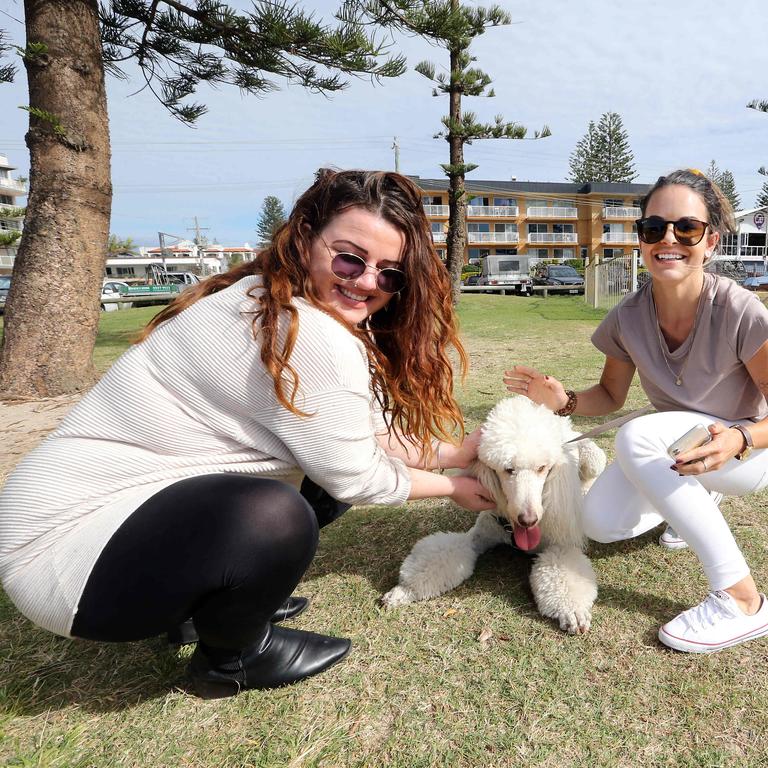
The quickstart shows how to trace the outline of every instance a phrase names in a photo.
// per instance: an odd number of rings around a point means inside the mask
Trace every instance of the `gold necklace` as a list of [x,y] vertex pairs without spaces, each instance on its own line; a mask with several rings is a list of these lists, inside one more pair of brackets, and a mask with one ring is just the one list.
[[651,290],[651,292],[656,322],[656,327],[660,350],[666,366],[675,381],[675,386],[682,386],[683,380],[683,375],[689,359],[689,355],[693,345],[698,324],[700,311],[704,294],[705,281],[702,277],[702,285],[698,300],[692,329],[689,335],[691,340],[682,365],[677,375],[672,368],[669,361],[667,351],[667,346],[661,330],[655,299]]

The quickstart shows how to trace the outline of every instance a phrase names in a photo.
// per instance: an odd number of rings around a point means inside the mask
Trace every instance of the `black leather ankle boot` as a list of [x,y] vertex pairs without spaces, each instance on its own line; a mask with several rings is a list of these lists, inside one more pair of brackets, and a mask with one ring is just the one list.
[[214,661],[199,644],[190,661],[189,671],[193,689],[200,697],[208,699],[229,697],[247,689],[264,689],[285,686],[321,672],[344,658],[350,652],[351,640],[332,637],[304,631],[275,627],[269,624],[266,636],[260,643],[245,650],[238,657],[223,661]]
[[[270,619],[271,623],[278,623],[296,617],[305,611],[309,604],[309,598],[297,596],[290,596],[275,612]],[[181,646],[198,642],[198,636],[191,618],[167,631],[167,641],[169,645]]]

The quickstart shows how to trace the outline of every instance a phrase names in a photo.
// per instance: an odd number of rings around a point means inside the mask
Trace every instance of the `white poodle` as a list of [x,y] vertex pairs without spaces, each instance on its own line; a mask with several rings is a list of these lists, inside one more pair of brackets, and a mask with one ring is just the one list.
[[466,533],[436,533],[419,540],[401,566],[398,585],[383,596],[383,605],[394,606],[435,597],[456,587],[473,573],[477,556],[497,544],[510,544],[537,556],[531,570],[530,581],[537,607],[542,615],[558,620],[560,627],[570,633],[585,633],[590,627],[592,606],[597,596],[596,578],[591,564],[583,552],[584,540],[580,523],[583,493],[605,467],[605,453],[589,439],[567,444],[567,440],[577,436],[567,417],[561,417],[523,397],[514,397],[499,402],[489,414],[483,426],[479,458],[469,469],[493,495],[497,505],[496,512],[482,512],[473,527]]

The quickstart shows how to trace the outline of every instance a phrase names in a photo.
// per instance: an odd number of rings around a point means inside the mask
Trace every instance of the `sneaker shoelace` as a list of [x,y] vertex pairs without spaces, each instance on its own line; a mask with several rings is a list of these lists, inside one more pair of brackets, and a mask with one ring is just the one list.
[[715,625],[722,619],[730,619],[738,616],[730,598],[720,591],[710,593],[700,604],[684,612],[685,619],[691,629],[698,632],[706,627]]

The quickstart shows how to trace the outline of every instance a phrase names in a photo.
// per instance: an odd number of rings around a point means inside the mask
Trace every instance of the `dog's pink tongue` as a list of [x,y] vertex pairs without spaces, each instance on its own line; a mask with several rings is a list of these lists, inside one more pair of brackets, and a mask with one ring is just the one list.
[[539,545],[541,538],[541,532],[538,525],[528,528],[515,524],[514,526],[514,539],[518,548],[525,551],[529,551],[534,549]]

